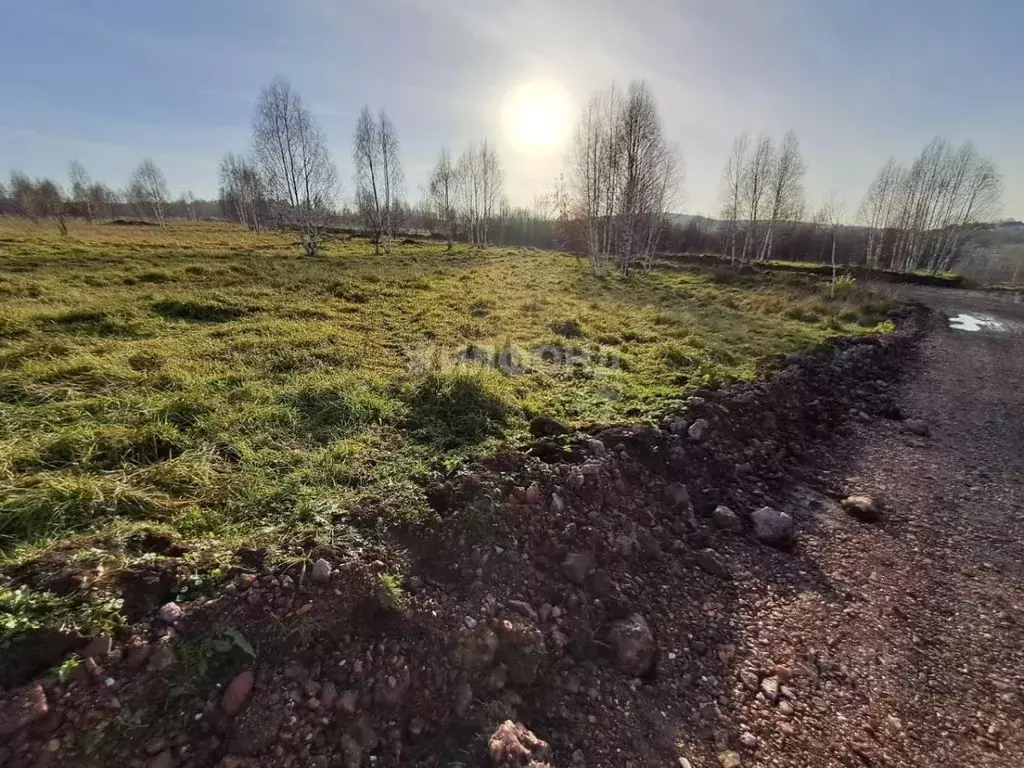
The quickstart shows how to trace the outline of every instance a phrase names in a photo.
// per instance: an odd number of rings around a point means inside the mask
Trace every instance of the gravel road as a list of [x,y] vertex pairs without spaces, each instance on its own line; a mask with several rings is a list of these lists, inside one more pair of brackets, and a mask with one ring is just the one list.
[[[858,426],[850,439],[840,440],[816,484],[823,494],[793,501],[820,507],[820,526],[803,534],[801,569],[815,571],[820,589],[798,591],[764,587],[745,612],[746,625],[740,647],[765,669],[782,661],[814,679],[811,686],[794,683],[796,698],[808,687],[813,693],[791,717],[736,693],[737,716],[762,740],[762,748],[743,756],[743,765],[828,766],[1024,766],[1024,371],[1024,306],[1004,299],[962,292],[913,288],[899,293],[927,304],[939,314],[903,383],[900,405],[905,417],[925,420],[928,435],[912,434],[906,421],[873,420]],[[862,524],[845,515],[833,500],[852,493],[871,495],[885,510],[881,525]],[[965,313],[983,320],[978,331],[953,330],[946,319]]]

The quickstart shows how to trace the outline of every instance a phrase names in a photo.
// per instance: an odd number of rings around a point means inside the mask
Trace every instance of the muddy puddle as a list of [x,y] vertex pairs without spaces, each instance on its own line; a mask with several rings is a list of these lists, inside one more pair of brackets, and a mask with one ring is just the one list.
[[1005,332],[1007,328],[1006,324],[990,316],[984,315],[962,313],[949,319],[949,327],[953,329],[971,332],[977,332],[981,331],[992,332]]

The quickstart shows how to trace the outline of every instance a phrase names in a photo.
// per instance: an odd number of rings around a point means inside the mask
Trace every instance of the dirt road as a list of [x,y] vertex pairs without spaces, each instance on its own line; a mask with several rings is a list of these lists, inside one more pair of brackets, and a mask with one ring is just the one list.
[[[1024,766],[1024,344],[1024,305],[959,291],[902,289],[902,296],[923,301],[940,314],[904,380],[899,403],[905,417],[924,420],[928,435],[913,434],[906,421],[872,420],[856,427],[853,437],[839,441],[819,480],[821,496],[793,501],[818,506],[820,524],[803,533],[800,568],[816,573],[817,590],[788,590],[762,586],[747,610],[741,648],[765,669],[778,662],[793,663],[804,674],[793,682],[798,709],[789,717],[742,692],[734,694],[735,715],[758,739],[759,749],[743,756],[743,765],[830,766]],[[831,500],[846,494],[870,494],[884,509],[883,523],[875,526],[854,521]],[[977,330],[953,330],[945,317],[973,316]]]

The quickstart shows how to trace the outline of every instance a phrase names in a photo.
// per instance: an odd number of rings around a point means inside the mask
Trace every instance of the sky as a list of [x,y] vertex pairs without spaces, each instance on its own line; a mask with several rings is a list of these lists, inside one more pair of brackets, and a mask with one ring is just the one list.
[[12,169],[65,181],[69,161],[77,157],[95,179],[122,188],[139,160],[149,156],[163,169],[174,196],[188,189],[203,198],[217,195],[217,165],[225,152],[247,150],[251,114],[261,88],[280,74],[303,96],[324,129],[342,181],[342,197],[352,196],[351,136],[362,105],[386,109],[400,134],[407,199],[419,201],[430,169],[443,145],[456,152],[485,136],[495,143],[506,172],[506,191],[512,204],[527,205],[552,188],[568,153],[572,125],[591,92],[644,77],[658,100],[665,133],[679,148],[687,171],[678,211],[715,215],[721,174],[733,138],[743,132],[781,137],[789,128],[797,132],[808,169],[806,185],[810,209],[835,190],[850,219],[877,170],[891,156],[910,161],[935,134],[959,143],[969,139],[995,160],[1004,177],[1004,216],[1024,219],[1024,3],[1019,0],[630,0],[179,0],[157,3],[122,0],[11,0],[3,11],[4,40],[0,50],[0,177]]

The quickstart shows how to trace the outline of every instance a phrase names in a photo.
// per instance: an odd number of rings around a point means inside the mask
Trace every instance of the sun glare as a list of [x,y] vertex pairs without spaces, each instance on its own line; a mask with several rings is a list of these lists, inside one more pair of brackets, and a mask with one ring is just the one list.
[[545,78],[520,83],[508,92],[502,101],[502,123],[505,134],[514,149],[525,154],[537,155],[550,153],[560,149],[568,135],[571,125],[572,102],[568,90],[556,80]]

